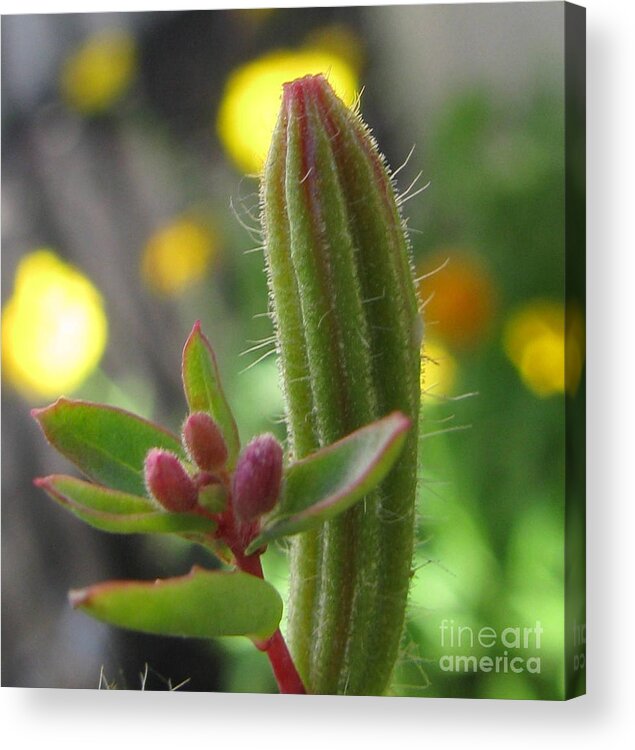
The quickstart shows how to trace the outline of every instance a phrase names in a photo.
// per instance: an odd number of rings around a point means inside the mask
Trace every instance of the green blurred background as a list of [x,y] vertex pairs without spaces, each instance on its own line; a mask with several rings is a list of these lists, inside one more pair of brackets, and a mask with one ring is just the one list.
[[[393,691],[396,695],[555,699],[563,694],[564,673],[565,402],[583,390],[584,332],[583,282],[564,310],[564,19],[562,3],[484,5],[332,8],[3,17],[2,30],[2,355],[3,371],[2,678],[4,686],[170,688],[187,680],[180,690],[274,691],[267,660],[246,641],[188,642],[117,632],[68,609],[65,590],[110,577],[152,577],[183,572],[195,562],[211,565],[203,552],[164,540],[108,538],[68,517],[31,486],[32,477],[70,468],[46,446],[27,412],[63,394],[122,406],[177,430],[186,410],[179,382],[180,348],[197,318],[214,346],[244,441],[264,430],[286,437],[271,334],[258,223],[258,173],[282,81],[323,70],[349,103],[363,86],[361,110],[393,168],[404,197],[426,328],[418,535],[408,621]],[[518,649],[518,655],[542,657],[541,673],[443,672],[438,663],[442,653],[498,655],[503,647],[444,650],[439,643],[443,619],[475,629],[543,625],[542,647]],[[265,572],[282,593],[286,590],[285,550],[275,547],[264,557]]]

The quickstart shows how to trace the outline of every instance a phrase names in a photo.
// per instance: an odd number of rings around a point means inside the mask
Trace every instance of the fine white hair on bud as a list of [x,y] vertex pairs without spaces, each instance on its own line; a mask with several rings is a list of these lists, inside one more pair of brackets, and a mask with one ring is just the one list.
[[194,412],[185,421],[182,431],[183,444],[189,454],[198,467],[206,471],[214,471],[224,466],[227,461],[228,455],[227,446],[220,429],[214,420],[205,412]]
[[146,457],[144,467],[146,485],[149,492],[166,510],[173,512],[185,512],[193,509],[197,503],[198,493],[197,487],[175,454],[165,450],[154,448],[149,451]]
[[246,446],[239,458],[232,482],[232,500],[234,513],[238,520],[245,522],[253,520],[273,509],[279,496],[282,477],[283,452],[280,444],[272,434],[264,434],[257,437]]

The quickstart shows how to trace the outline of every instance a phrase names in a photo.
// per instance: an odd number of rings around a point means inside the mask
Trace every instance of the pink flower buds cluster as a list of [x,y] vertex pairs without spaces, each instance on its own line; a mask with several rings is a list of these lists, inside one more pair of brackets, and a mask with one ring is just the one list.
[[[193,477],[176,455],[168,451],[157,448],[150,450],[145,461],[145,478],[149,493],[167,510],[173,512],[189,512],[198,505],[212,513],[221,513],[225,510],[227,473],[223,472],[228,456],[227,446],[219,427],[207,413],[195,412],[188,417],[183,425],[182,440],[189,457],[199,470]],[[232,514],[240,524],[249,524],[274,508],[279,496],[283,470],[283,454],[281,445],[272,434],[265,434],[257,437],[246,446],[239,458],[231,480]]]
[[[149,451],[145,461],[145,481],[150,494],[167,510],[174,512],[185,512],[193,510],[199,500],[204,498],[208,506],[215,501],[215,510],[222,510],[221,496],[216,490],[220,486],[220,480],[212,473],[223,468],[227,460],[228,453],[226,444],[218,426],[210,416],[203,412],[197,412],[190,415],[184,423],[182,434],[183,444],[192,460],[200,470],[193,478],[175,454],[168,451],[156,448]],[[211,487],[214,491],[210,494]]]

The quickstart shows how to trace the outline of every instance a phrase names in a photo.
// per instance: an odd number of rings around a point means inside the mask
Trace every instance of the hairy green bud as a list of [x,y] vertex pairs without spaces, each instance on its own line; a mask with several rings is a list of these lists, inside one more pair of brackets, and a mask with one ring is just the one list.
[[[294,459],[300,458],[397,409],[417,424],[420,398],[419,381],[421,326],[405,229],[388,169],[366,125],[335,94],[323,76],[308,76],[285,85],[280,113],[262,180],[262,215],[271,304],[277,334],[280,368],[286,399],[289,438]],[[408,434],[402,454],[379,488],[341,516],[299,536],[293,543],[289,626],[292,654],[310,693],[381,695],[386,689],[396,659],[403,626],[413,546],[417,448],[417,428]]]

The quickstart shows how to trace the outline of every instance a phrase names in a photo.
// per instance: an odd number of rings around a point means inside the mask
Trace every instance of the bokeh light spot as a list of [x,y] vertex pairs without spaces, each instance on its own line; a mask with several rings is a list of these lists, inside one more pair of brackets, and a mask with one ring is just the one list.
[[521,378],[526,387],[539,397],[545,397],[564,392],[565,386],[565,323],[564,306],[557,302],[546,300],[534,300],[515,312],[506,323],[503,342],[506,353],[518,371]]
[[426,323],[433,327],[435,335],[452,346],[458,348],[470,348],[479,344],[487,332],[494,315],[496,304],[496,290],[492,278],[483,264],[470,254],[464,251],[449,248],[438,253],[422,262],[417,269],[418,275],[424,277],[420,283],[419,290],[421,298],[427,301],[424,311]]
[[107,341],[107,321],[101,296],[91,281],[73,266],[63,261],[50,250],[42,249],[30,253],[21,260],[16,273],[14,293],[2,310],[2,361],[5,380],[27,397],[38,396],[50,397],[75,390],[95,368],[101,359]]
[[195,218],[182,216],[175,219],[155,232],[148,240],[144,249],[141,262],[141,271],[143,279],[152,290],[163,295],[174,296],[181,293],[191,285],[204,277],[216,253],[217,241],[210,227]]
[[122,95],[129,86],[135,73],[136,63],[136,47],[132,36],[122,31],[105,31],[90,37],[66,62],[63,68],[61,78],[61,86],[63,97],[70,106],[84,114],[92,114],[105,111]]
[[324,73],[339,96],[349,105],[354,104],[358,85],[357,74],[347,60],[324,48],[306,48],[295,51],[285,50],[275,51],[242,66],[233,72],[228,78],[218,114],[217,127],[219,136],[229,155],[240,169],[248,173],[258,173],[263,167],[280,106],[280,100],[284,83],[309,74]]
[[422,397],[441,398],[452,395],[457,373],[457,364],[455,359],[442,344],[434,340],[424,340],[421,353],[422,357],[421,373],[420,380]]

